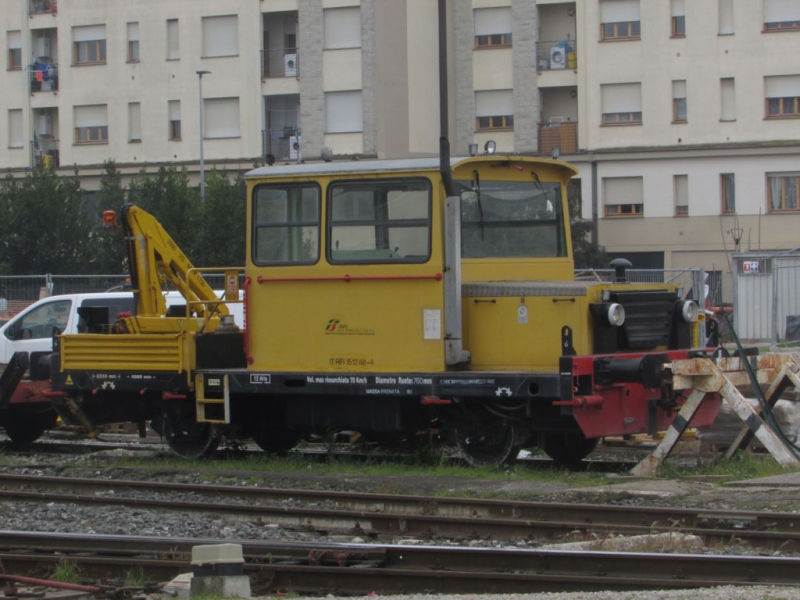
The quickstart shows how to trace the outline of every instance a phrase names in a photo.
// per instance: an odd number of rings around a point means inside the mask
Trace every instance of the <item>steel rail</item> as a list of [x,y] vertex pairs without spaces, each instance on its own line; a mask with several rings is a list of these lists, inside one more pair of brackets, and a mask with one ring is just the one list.
[[[182,512],[225,514],[234,518],[268,522],[299,530],[335,531],[374,537],[392,536],[445,537],[460,539],[486,539],[510,542],[535,539],[555,539],[574,538],[576,532],[639,535],[678,531],[701,536],[711,543],[727,543],[735,539],[762,548],[792,552],[800,551],[800,514],[673,508],[664,508],[443,498],[217,485],[199,485],[162,482],[12,475],[0,473],[0,498],[22,501],[75,503],[85,505],[116,505]],[[124,496],[126,491],[195,494],[213,501],[182,501]],[[309,506],[287,506],[279,504],[256,504],[266,502],[280,503],[289,499]],[[60,488],[94,493],[88,495],[51,491]],[[337,508],[320,508],[318,504],[333,501]],[[231,497],[241,498],[243,503],[224,502]],[[109,489],[115,491],[113,496],[96,494]]]
[[[743,557],[702,555],[590,552],[348,544],[304,544],[225,540],[242,544],[245,560],[245,571],[260,590],[291,590],[303,593],[327,592],[357,594],[376,593],[514,593],[540,591],[679,589],[729,585],[773,585],[798,587],[797,576],[800,559],[752,556]],[[8,570],[32,564],[70,560],[85,568],[94,565],[108,574],[137,564],[158,569],[159,574],[174,568],[173,574],[188,570],[188,556],[193,545],[215,543],[219,540],[31,533],[0,531],[0,557]]]

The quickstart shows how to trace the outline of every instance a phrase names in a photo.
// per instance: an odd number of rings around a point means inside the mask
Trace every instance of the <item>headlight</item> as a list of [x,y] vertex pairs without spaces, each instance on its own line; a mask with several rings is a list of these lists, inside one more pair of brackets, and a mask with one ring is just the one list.
[[680,311],[681,317],[683,321],[689,323],[693,323],[697,321],[699,317],[699,308],[696,302],[689,300],[681,303]]
[[618,327],[623,325],[625,321],[625,311],[623,306],[617,303],[611,303],[607,305],[606,317],[609,324]]

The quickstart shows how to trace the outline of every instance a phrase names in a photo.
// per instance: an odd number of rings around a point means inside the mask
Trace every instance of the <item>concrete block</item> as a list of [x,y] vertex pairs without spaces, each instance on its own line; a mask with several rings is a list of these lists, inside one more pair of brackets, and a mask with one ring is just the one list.
[[193,577],[190,582],[190,597],[203,595],[208,596],[230,598],[251,598],[250,578],[245,575],[239,575],[237,576],[225,576]]

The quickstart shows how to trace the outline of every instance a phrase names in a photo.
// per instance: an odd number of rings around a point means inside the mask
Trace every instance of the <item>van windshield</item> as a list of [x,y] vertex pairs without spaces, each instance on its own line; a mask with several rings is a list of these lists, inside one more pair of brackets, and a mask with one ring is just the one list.
[[561,196],[561,186],[559,182],[519,181],[495,181],[482,179],[470,181],[455,181],[461,200],[461,249],[463,258],[530,258],[564,257],[568,254],[565,240]]

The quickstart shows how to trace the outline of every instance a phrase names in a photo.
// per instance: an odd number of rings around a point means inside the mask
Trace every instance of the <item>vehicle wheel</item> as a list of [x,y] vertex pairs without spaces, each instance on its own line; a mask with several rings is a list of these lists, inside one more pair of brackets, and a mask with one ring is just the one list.
[[183,419],[177,418],[165,412],[162,420],[164,437],[169,447],[173,453],[183,458],[198,458],[207,457],[215,451],[220,442],[220,435],[213,426],[207,423],[196,423]]
[[514,461],[519,451],[517,440],[516,428],[513,422],[488,412],[484,409],[477,407],[470,410],[467,416],[459,418],[454,424],[453,433],[455,443],[461,455],[471,466],[497,466]]
[[301,436],[294,432],[283,430],[274,429],[264,431],[259,434],[253,435],[254,442],[263,450],[268,453],[280,456],[285,456],[291,449],[295,447],[300,440]]
[[2,425],[11,441],[16,444],[26,444],[35,441],[46,431],[54,427],[58,416],[52,408],[43,409],[30,406],[10,406],[4,413],[2,419]]
[[590,454],[596,447],[599,441],[599,438],[587,439],[581,431],[575,432],[548,434],[545,438],[543,448],[544,452],[553,459],[557,465],[566,467],[572,470],[576,469],[584,458]]

